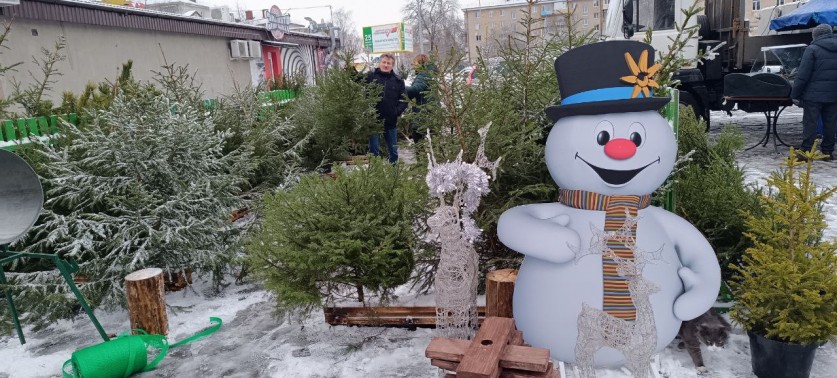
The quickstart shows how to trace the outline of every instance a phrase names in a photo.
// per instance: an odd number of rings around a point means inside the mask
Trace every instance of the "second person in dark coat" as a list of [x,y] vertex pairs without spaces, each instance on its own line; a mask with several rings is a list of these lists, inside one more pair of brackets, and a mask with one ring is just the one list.
[[800,148],[805,151],[811,150],[817,134],[817,122],[821,115],[823,120],[823,139],[820,148],[823,153],[827,155],[826,160],[832,160],[835,143],[835,133],[837,129],[837,36],[833,35],[832,26],[823,24],[816,27],[812,32],[813,42],[806,48],[798,71],[793,83],[791,97],[795,104],[803,106],[803,140]]

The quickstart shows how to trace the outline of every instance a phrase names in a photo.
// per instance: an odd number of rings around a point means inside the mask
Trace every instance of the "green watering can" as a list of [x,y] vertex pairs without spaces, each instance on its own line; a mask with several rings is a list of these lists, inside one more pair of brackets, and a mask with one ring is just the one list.
[[[167,338],[163,335],[149,335],[144,330],[138,329],[132,330],[141,334],[129,335],[130,331],[125,332],[114,339],[78,350],[73,353],[71,358],[64,363],[62,370],[64,378],[125,378],[135,373],[153,370],[162,360],[166,355],[169,349],[179,347],[206,337],[220,329],[222,322],[220,318],[211,317],[210,321],[214,324],[208,328],[174,344],[169,344]],[[158,349],[160,353],[149,363],[147,350],[149,347]]]

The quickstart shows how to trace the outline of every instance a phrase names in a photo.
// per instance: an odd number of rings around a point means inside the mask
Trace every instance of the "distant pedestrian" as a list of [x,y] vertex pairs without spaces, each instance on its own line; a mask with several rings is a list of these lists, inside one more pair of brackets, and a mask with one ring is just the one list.
[[425,111],[425,106],[432,96],[428,93],[431,87],[430,83],[436,70],[435,66],[426,54],[419,54],[413,59],[413,64],[416,75],[412,83],[406,90],[408,98],[416,101],[416,106],[413,107],[414,116],[411,125],[411,139],[416,142],[420,140],[426,132],[426,129],[421,127],[420,114]]
[[820,149],[827,156],[824,160],[833,160],[833,154],[835,143],[835,131],[837,131],[837,37],[833,33],[832,26],[821,24],[812,31],[813,42],[805,49],[801,63],[794,81],[791,96],[794,103],[803,108],[803,139],[800,149],[808,152],[812,147],[817,135],[818,120],[822,115],[823,127],[823,138]]
[[[376,107],[378,115],[384,122],[384,136],[388,151],[389,157],[389,161],[394,164],[398,161],[397,142],[397,119],[404,111],[407,107],[406,103],[401,100],[405,92],[405,83],[393,70],[395,60],[393,55],[389,53],[385,53],[380,56],[379,67],[367,75],[367,82],[375,82],[383,86],[381,97]],[[375,156],[380,156],[380,135],[376,133],[370,136],[369,141],[369,150]]]

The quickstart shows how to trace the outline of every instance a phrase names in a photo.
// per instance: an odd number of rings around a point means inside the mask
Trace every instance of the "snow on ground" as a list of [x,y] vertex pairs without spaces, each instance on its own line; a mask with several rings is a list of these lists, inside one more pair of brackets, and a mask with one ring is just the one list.
[[[331,327],[324,323],[322,311],[317,311],[301,321],[290,321],[276,314],[269,294],[256,284],[230,285],[219,295],[213,295],[206,282],[197,282],[190,290],[167,294],[172,342],[185,337],[209,325],[209,316],[221,317],[225,323],[218,332],[203,340],[171,351],[156,370],[141,374],[136,377],[297,377],[301,378],[437,377],[438,372],[423,355],[432,335],[432,330],[418,329]],[[59,377],[62,364],[75,350],[101,341],[87,316],[81,315],[70,321],[61,321],[37,333],[26,327],[27,344],[21,346],[16,336],[0,336],[0,378]],[[726,349],[710,351],[703,347],[704,358],[713,378],[751,378],[749,344],[746,335],[736,328]],[[739,160],[746,168],[750,182],[761,182],[772,171],[780,167],[788,149],[782,147],[777,155],[770,147],[757,147],[742,154]],[[689,356],[673,343],[660,354],[655,366],[661,377],[682,378],[697,377]],[[735,112],[732,117],[717,112],[712,114],[712,133],[717,134],[723,124],[731,123],[743,129],[751,146],[763,135],[764,115]],[[815,378],[833,377],[837,367],[837,348],[829,343],[818,350],[811,376]],[[787,143],[797,145],[801,138],[801,109],[789,108],[779,121],[779,133]],[[100,321],[108,333],[119,333],[129,328],[127,312],[96,311]],[[837,162],[816,162],[815,171],[817,182],[822,185],[837,185]],[[433,305],[432,297],[411,295],[402,290],[399,302],[404,305]],[[830,237],[837,236],[837,199],[832,198],[827,206]],[[621,378],[631,376],[623,370],[598,370],[599,378]]]

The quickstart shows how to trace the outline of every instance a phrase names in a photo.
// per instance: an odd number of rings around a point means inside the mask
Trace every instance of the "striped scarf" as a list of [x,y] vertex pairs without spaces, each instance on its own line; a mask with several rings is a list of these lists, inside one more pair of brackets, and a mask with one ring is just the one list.
[[[650,195],[614,195],[610,196],[592,192],[562,189],[560,193],[559,202],[570,207],[587,210],[605,211],[605,220],[604,231],[616,231],[624,226],[626,219],[626,209],[632,217],[636,217],[639,210],[650,205]],[[604,293],[603,298],[603,311],[615,317],[624,320],[636,320],[636,309],[631,298],[627,279],[617,274],[617,263],[608,256],[602,255]],[[633,251],[625,245],[623,241],[610,237],[605,243],[619,258],[634,259]],[[629,231],[630,235],[636,236],[636,224]]]

